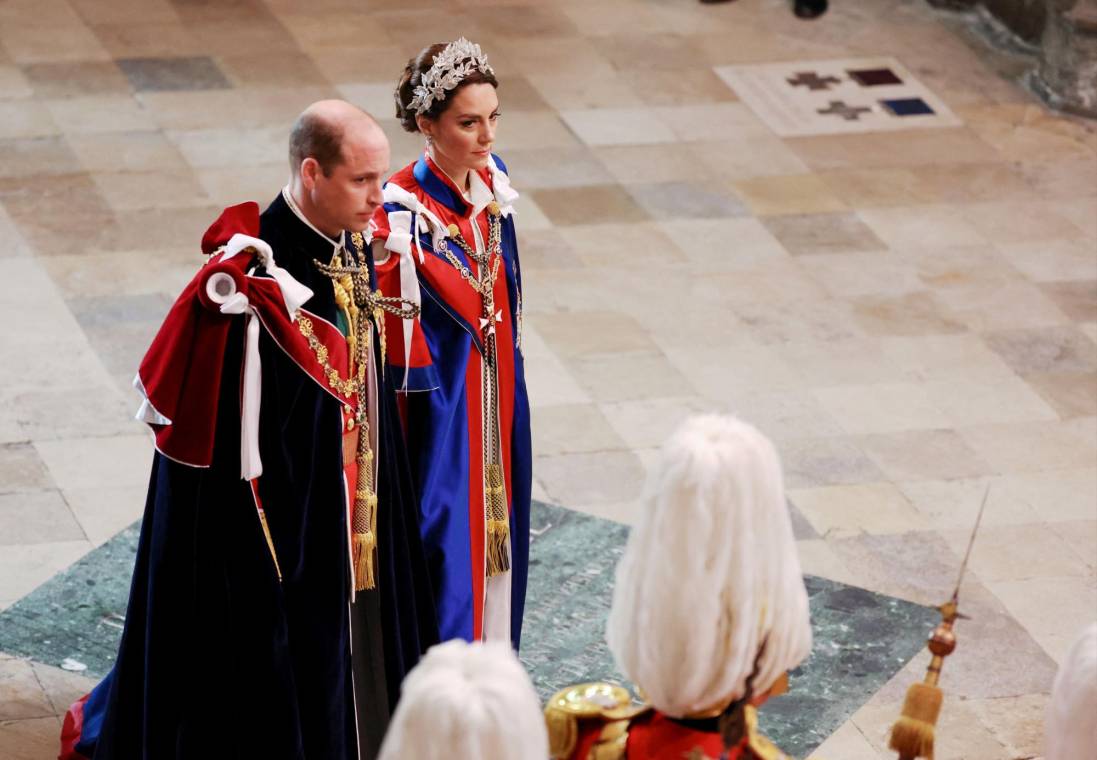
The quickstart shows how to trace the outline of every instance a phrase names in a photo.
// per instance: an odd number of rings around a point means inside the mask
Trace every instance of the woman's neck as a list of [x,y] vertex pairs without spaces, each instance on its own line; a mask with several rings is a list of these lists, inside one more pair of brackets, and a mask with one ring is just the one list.
[[463,192],[469,191],[470,171],[467,167],[456,166],[449,164],[433,147],[429,149],[430,157],[443,173]]

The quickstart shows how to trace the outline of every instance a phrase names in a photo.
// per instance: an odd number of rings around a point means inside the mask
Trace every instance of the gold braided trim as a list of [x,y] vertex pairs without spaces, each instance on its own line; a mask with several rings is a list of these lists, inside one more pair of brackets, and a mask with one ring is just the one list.
[[343,379],[335,368],[328,363],[329,355],[329,350],[314,333],[312,321],[298,310],[296,321],[299,331],[307,341],[323,371],[328,383],[333,389],[347,397],[352,396],[358,392],[364,372],[364,366],[359,367],[359,377],[354,377]]

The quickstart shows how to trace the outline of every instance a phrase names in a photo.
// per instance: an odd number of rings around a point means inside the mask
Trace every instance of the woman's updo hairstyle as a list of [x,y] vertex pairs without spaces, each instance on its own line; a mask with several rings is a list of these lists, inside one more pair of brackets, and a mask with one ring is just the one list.
[[[435,58],[447,48],[448,43],[436,43],[425,48],[416,56],[409,60],[398,83],[394,94],[397,118],[405,130],[412,133],[420,131],[416,119],[419,114],[410,108],[415,88],[420,85],[423,75],[431,69]],[[446,91],[444,97],[434,101],[422,115],[432,120],[436,119],[445,111],[455,94],[468,84],[486,83],[498,88],[498,82],[493,73],[477,70],[470,71],[454,89]]]

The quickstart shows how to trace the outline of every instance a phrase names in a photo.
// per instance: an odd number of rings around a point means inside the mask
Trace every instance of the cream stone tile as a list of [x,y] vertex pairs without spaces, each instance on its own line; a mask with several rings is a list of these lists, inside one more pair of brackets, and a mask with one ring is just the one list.
[[548,405],[589,403],[591,398],[587,391],[583,389],[555,354],[548,347],[535,327],[539,320],[533,315],[527,314],[524,321],[522,340],[522,351],[529,369],[526,376],[528,393],[532,407]]
[[903,380],[903,372],[882,352],[880,339],[854,337],[842,339],[815,341],[794,341],[782,344],[776,344],[771,348],[788,366],[794,368],[803,379],[805,385],[814,388],[858,384],[895,382]]
[[895,248],[896,253],[913,266],[924,283],[936,291],[955,289],[977,289],[992,290],[1001,285],[1024,282],[1024,276],[1003,256],[993,246],[986,244],[975,246],[938,246],[922,247],[913,241],[901,247]]
[[683,388],[692,388],[704,398],[717,402],[727,402],[743,391],[758,388],[773,390],[798,388],[802,385],[797,369],[784,361],[776,350],[767,346],[744,344],[725,354],[714,354],[710,348],[677,348],[664,345],[664,351],[671,362],[687,379]]
[[512,203],[520,228],[527,231],[544,230],[554,229],[552,223],[534,200],[528,195],[523,194]]
[[88,541],[81,540],[7,546],[0,554],[0,599],[20,599],[61,570],[66,568],[89,551],[92,547]]
[[604,505],[633,501],[639,497],[645,474],[644,468],[636,454],[628,451],[598,451],[535,458],[534,467],[539,479],[554,503],[566,506],[574,504],[591,505]]
[[99,172],[91,174],[95,183],[114,211],[132,211],[153,208],[198,207],[208,206],[210,200],[192,172],[188,170],[174,171],[121,172]]
[[271,165],[280,165],[288,178],[289,166],[288,160],[289,128],[280,126],[259,126],[247,129],[216,128],[212,129],[170,130],[165,134],[178,148],[192,167],[207,169],[225,169]]
[[841,169],[818,172],[814,175],[826,184],[837,198],[848,206],[855,208],[868,208],[886,206],[912,206],[932,203],[938,200],[938,195],[919,176],[916,168],[875,168],[871,169]]
[[1077,199],[1097,196],[1097,160],[1085,161],[1070,160],[1064,161],[1035,162],[1027,160],[1019,166],[1019,170],[1026,180],[1042,198],[1065,199],[1068,203]]
[[863,533],[876,534],[887,534],[926,530],[931,526],[920,513],[914,509],[900,491],[891,483],[868,483],[855,485],[840,485],[807,489],[790,489],[787,496],[823,538],[843,538]]
[[[64,490],[63,495],[67,504],[87,539],[94,546],[99,546],[142,517],[148,488],[144,484],[115,487],[109,481],[104,479],[101,487],[75,488]],[[144,473],[146,484],[148,480],[148,468],[136,461],[130,466],[133,470]]]
[[0,257],[26,257],[31,255],[31,248],[12,220],[10,216],[4,208],[0,205]]
[[108,483],[116,487],[146,485],[153,447],[149,435],[141,434],[95,438],[76,438],[34,442],[34,447],[46,464],[54,480],[62,490],[92,488]]
[[563,115],[548,111],[515,111],[506,113],[506,122],[497,134],[497,150],[504,156],[511,150],[558,148],[570,148],[578,146],[580,142],[562,119]]
[[565,60],[539,71],[526,70],[525,75],[547,103],[557,109],[635,108],[646,106],[645,101],[626,77],[614,70],[609,63],[603,61],[580,73],[568,73],[574,62]]
[[562,10],[567,16],[583,33],[587,37],[611,37],[619,35],[622,30],[622,20],[627,19],[628,32],[638,35],[654,34],[666,30],[664,20],[651,8],[617,0],[597,4],[587,3],[566,6]]
[[1041,290],[1071,319],[1077,322],[1094,321],[1097,317],[1097,279],[1093,280],[1073,280],[1041,283]]
[[797,552],[802,571],[806,575],[816,576],[842,583],[857,585],[857,579],[845,566],[841,559],[834,551],[825,539],[807,539],[796,542]]
[[[950,698],[947,692],[935,732],[935,752],[943,757],[960,758],[967,760],[999,760],[1006,756],[1004,746],[978,718],[965,700]],[[891,728],[901,711],[902,705],[901,701],[883,702],[873,700],[853,715],[851,721],[872,744],[879,757],[891,757],[887,747]]]
[[[7,546],[62,541],[81,541],[87,537],[77,523],[61,494],[55,490],[0,494],[0,524],[7,526],[0,540],[0,545]],[[5,483],[4,490],[8,488]]]
[[1083,198],[1052,206],[1060,215],[1069,219],[1082,231],[1089,243],[1091,251],[1097,250],[1097,201]]
[[686,142],[704,142],[725,140],[731,134],[738,140],[752,138],[766,138],[772,136],[771,130],[743,103],[733,102],[729,103],[711,103],[661,107],[651,109],[658,119],[669,126],[677,139]]
[[[198,245],[179,249],[150,249],[104,253],[86,253],[52,256],[41,259],[43,265],[64,298],[82,297],[115,296],[120,292],[132,295],[156,293],[178,294],[197,272],[202,262]],[[149,262],[155,262],[155,267],[150,267]]]
[[391,117],[394,112],[393,84],[389,82],[372,82],[368,83],[347,83],[337,85],[337,89],[342,97],[376,117]]
[[697,270],[703,273],[720,272],[736,272],[767,260],[788,258],[788,254],[780,243],[757,219],[751,218],[668,220],[657,222],[660,228],[679,250],[683,252]]
[[879,338],[878,347],[887,362],[899,369],[904,379],[921,382],[930,381],[946,382],[950,381],[991,383],[1014,377],[1014,372],[997,353],[991,351],[981,337],[973,334],[954,334],[948,335],[900,336]]
[[939,478],[964,478],[991,474],[991,467],[979,457],[953,430],[920,430],[865,436],[855,439],[857,443],[891,480],[898,481]]
[[1081,331],[1071,326],[1024,329],[988,333],[983,337],[989,347],[1001,356],[1006,363],[1019,374],[1046,373],[1062,374],[1092,372],[1097,370],[1097,346]]
[[1038,200],[1038,196],[1024,178],[1019,165],[997,162],[984,164],[936,164],[912,169],[922,185],[931,191],[936,199],[948,203],[970,203],[976,201],[1002,201],[1011,200],[1033,202]]
[[204,169],[195,171],[195,175],[205,193],[212,202],[218,205],[228,206],[251,200],[257,201],[262,209],[269,201],[277,195],[288,180],[290,171],[287,167],[277,164],[260,166],[243,166],[220,169]]
[[158,132],[145,131],[69,134],[66,141],[78,158],[85,169],[94,172],[173,170],[186,169],[186,163],[177,148]]
[[[729,297],[741,296],[745,302],[733,305],[733,310],[740,320],[750,326],[752,338],[762,344],[840,340],[864,337],[867,331],[859,324],[859,317],[847,301],[822,297],[816,299],[810,297],[818,287],[811,280],[800,275],[807,283],[802,285],[794,276],[784,283],[775,279],[768,272],[762,277],[752,277],[756,272],[728,275],[738,280],[739,293],[732,293],[733,288],[722,282]],[[796,299],[793,294],[799,291],[807,297]]]
[[858,211],[858,215],[887,245],[898,248],[909,245],[916,240],[919,246],[961,245],[978,245],[987,242],[982,232],[970,223],[959,209],[947,206],[925,205],[887,208],[866,208]]
[[31,663],[34,673],[55,713],[62,717],[70,706],[87,694],[95,686],[95,682],[85,676],[45,664],[39,663]]
[[801,438],[779,441],[777,446],[781,458],[786,484],[789,489],[804,489],[832,485],[854,484],[883,481],[884,475],[879,469],[850,438],[829,436],[818,438]]
[[661,447],[679,425],[691,416],[718,411],[717,406],[710,401],[694,396],[669,397],[604,403],[599,405],[600,413],[607,421],[625,447],[633,450]]
[[970,531],[976,519],[985,494],[987,502],[982,523],[986,525],[1024,525],[1041,522],[1046,518],[1026,499],[1012,491],[1009,478],[991,477],[907,481],[896,484],[914,507],[924,515],[931,524],[941,530]]
[[729,132],[714,140],[687,143],[688,147],[707,168],[709,175],[715,179],[728,180],[744,180],[762,176],[791,175],[805,173],[809,170],[802,160],[780,139],[770,134],[754,134],[742,136]]
[[660,117],[654,108],[599,108],[595,109],[562,110],[559,117],[586,144],[592,146],[645,145],[675,142],[677,138],[671,129]]
[[47,757],[51,757],[57,753],[61,723],[60,719],[56,717],[37,718],[0,723],[0,751],[7,760],[40,760]]
[[848,721],[830,736],[810,757],[822,759],[827,758],[841,758],[845,760],[878,760],[879,755],[865,736],[852,721]]
[[[1062,539],[1071,549],[1077,558],[1085,564],[1091,575],[1097,567],[1097,519],[1068,521],[1047,523],[1047,527]],[[1097,518],[1097,508],[1094,512]]]
[[587,311],[583,312],[564,312],[556,314],[552,319],[541,321],[539,331],[541,336],[557,355],[563,357],[592,355],[615,352],[655,350],[656,346],[647,333],[636,321],[625,315],[606,311]]
[[813,394],[847,433],[856,434],[887,433],[908,430],[933,429],[949,427],[949,420],[920,385],[908,383],[882,383],[870,385],[851,385],[817,389],[813,390]]
[[0,720],[6,721],[50,716],[55,714],[52,705],[37,678],[31,663],[23,659],[9,659],[0,662],[0,693],[4,694],[4,699],[0,703]]
[[844,432],[841,428],[809,391],[796,389],[783,391],[768,390],[764,385],[759,389],[747,389],[741,392],[733,392],[725,403],[730,411],[755,425],[766,435],[775,441],[842,436]]
[[914,266],[902,257],[888,252],[844,253],[823,254],[802,258],[798,263],[801,268],[822,284],[828,293],[837,298],[877,295],[888,296],[898,296],[924,290],[925,286]]
[[40,103],[27,100],[0,100],[0,139],[41,137],[58,134],[60,130],[46,107]]
[[876,133],[790,138],[785,142],[812,169],[840,169],[918,167],[938,163],[986,163],[1000,160],[999,153],[969,128],[948,128],[904,131],[902,140],[896,140],[894,134]]
[[1082,240],[1050,240],[1046,241],[998,244],[996,248],[1018,270],[1030,279],[1039,282],[1090,279],[1097,278],[1097,259],[1093,243]]
[[84,97],[44,101],[59,129],[66,134],[109,133],[124,131],[155,131],[158,127],[151,111],[140,102],[128,96],[112,95],[92,95]]
[[1093,621],[1093,610],[1097,608],[1097,591],[1092,576],[1044,576],[1037,578],[988,582],[987,586],[1053,659],[1061,660],[1077,632]]
[[0,489],[4,493],[22,494],[37,493],[54,486],[52,479],[41,458],[31,444],[22,439],[0,446]]
[[155,121],[165,130],[191,131],[225,127],[226,121],[224,114],[231,113],[233,127],[244,129],[284,126],[287,134],[289,126],[304,108],[312,102],[337,95],[334,88],[320,87],[283,88],[279,87],[256,87],[206,91],[146,92],[139,94],[139,100],[151,113]]
[[[617,223],[560,225],[558,229],[565,240],[588,267],[605,266],[617,268],[631,265],[665,266],[666,262],[685,259],[683,254],[663,232],[663,228],[655,222],[636,221],[631,223],[622,221]],[[570,221],[572,213],[578,210],[554,197],[549,197],[545,203],[551,215],[560,220]],[[614,199],[606,199],[607,204],[617,217],[625,217],[641,213],[628,197],[621,197],[619,203]]]
[[1053,469],[1040,473],[1014,473],[1002,478],[1003,487],[1009,491],[1013,498],[1024,502],[1038,515],[1041,521],[1046,521],[1050,524],[1082,520],[1097,521],[1097,471],[1092,467],[1092,459],[1085,465],[1075,469]]
[[594,148],[593,154],[608,170],[614,179],[625,184],[688,181],[694,181],[699,177],[708,175],[704,166],[687,144],[665,144],[637,145],[610,145]]
[[1081,236],[1080,229],[1065,216],[1057,211],[1057,203],[1029,202],[969,204],[958,207],[963,216],[985,239],[995,243],[1011,244],[1025,242],[1067,239],[1075,239]]
[[967,427],[987,424],[1034,421],[1057,419],[1058,414],[1024,382],[1017,378],[1003,378],[987,382],[958,379],[926,382],[923,387],[932,404],[945,414],[949,427]]
[[[980,529],[969,562],[969,568],[985,583],[1005,581],[1019,581],[1051,577],[1092,577],[1091,569],[1070,547],[1063,539],[1046,524],[1034,524],[999,526],[988,526]],[[964,556],[970,537],[970,529],[941,531],[942,536],[960,559]]]
[[535,456],[551,456],[611,450],[622,450],[626,448],[625,443],[613,428],[598,406],[593,404],[538,406],[532,409],[533,450]]
[[1055,469],[1074,469],[1092,466],[1097,456],[1097,437],[1091,436],[1086,428],[1075,424],[1080,420],[1064,421],[1040,421],[991,424],[961,429],[957,431],[976,452],[1001,473],[1041,471]]
[[847,207],[821,178],[813,174],[781,175],[734,181],[732,186],[739,197],[743,199],[755,215],[808,214],[844,211]]
[[596,400],[600,402],[630,400],[644,398],[676,396],[689,386],[687,379],[662,352],[630,352],[626,353],[600,354],[564,360],[566,365],[581,386]]
[[82,24],[70,24],[63,26],[54,26],[40,22],[35,26],[23,25],[15,26],[0,24],[0,42],[13,61],[22,64],[63,61],[99,61],[110,60],[110,55],[90,29]]
[[68,0],[8,0],[0,9],[0,23],[10,26],[13,30],[29,26],[43,25],[78,26],[83,22]]
[[936,290],[934,297],[947,308],[954,318],[971,330],[981,332],[1066,324],[1070,321],[1067,317],[1046,294],[1035,285],[1025,282],[1006,282],[992,288],[973,286]]
[[995,699],[973,700],[969,702],[980,721],[1004,747],[1008,757],[1039,757],[1044,749],[1044,725],[1049,696],[1044,694],[1033,694]]

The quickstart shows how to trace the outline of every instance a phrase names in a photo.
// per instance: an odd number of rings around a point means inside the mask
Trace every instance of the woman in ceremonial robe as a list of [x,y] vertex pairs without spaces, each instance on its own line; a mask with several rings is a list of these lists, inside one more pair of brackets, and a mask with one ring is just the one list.
[[521,350],[522,296],[512,204],[516,197],[502,161],[491,153],[499,111],[496,77],[479,47],[463,39],[428,47],[408,64],[396,90],[397,114],[406,130],[426,135],[425,154],[390,178],[384,189],[385,205],[376,212],[370,229],[379,285],[386,296],[399,296],[422,305],[418,321],[389,316],[387,356],[404,394],[403,409],[410,458],[419,490],[421,526],[434,588],[441,638],[509,640],[518,648],[526,584],[531,476],[529,412]]

